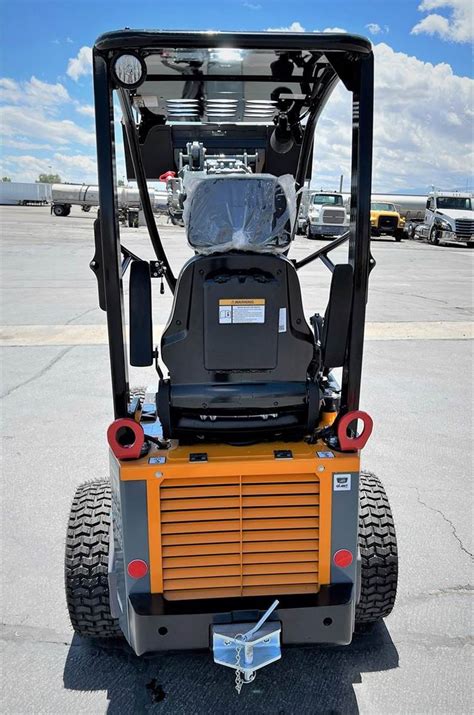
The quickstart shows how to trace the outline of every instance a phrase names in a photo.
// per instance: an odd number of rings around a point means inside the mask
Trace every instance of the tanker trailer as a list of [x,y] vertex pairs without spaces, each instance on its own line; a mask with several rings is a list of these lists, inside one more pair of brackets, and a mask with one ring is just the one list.
[[51,212],[58,216],[69,216],[72,205],[76,205],[81,206],[83,211],[90,212],[91,206],[99,206],[99,193],[98,186],[83,184],[53,184],[52,189],[52,197]]
[[[99,205],[99,190],[97,185],[77,184],[53,184],[52,189],[52,197],[51,212],[58,216],[68,216],[73,205],[81,206],[82,210],[86,212],[90,211],[91,207]],[[117,192],[118,205],[120,209],[141,208],[138,189],[134,187],[118,187]],[[155,191],[149,188],[150,199],[153,209],[155,202]]]

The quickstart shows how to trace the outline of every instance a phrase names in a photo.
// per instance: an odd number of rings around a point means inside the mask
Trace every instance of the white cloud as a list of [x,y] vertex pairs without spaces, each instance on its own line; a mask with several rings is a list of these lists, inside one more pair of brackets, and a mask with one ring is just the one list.
[[[322,30],[323,33],[347,33],[347,30],[343,28],[337,27],[329,27]],[[313,32],[321,32],[320,30],[316,30]]]
[[8,78],[0,78],[0,102],[5,102],[11,104],[20,104],[36,107],[41,106],[48,112],[54,111],[57,106],[72,101],[65,87],[59,83],[52,84],[39,80],[33,75],[29,81],[21,82],[17,82]]
[[90,117],[94,117],[95,116],[94,107],[93,105],[82,105],[78,103],[77,105],[76,103],[76,110],[79,114]]
[[283,27],[267,28],[267,31],[272,32],[305,32],[305,28],[298,21],[294,21],[288,26]]
[[[392,191],[428,187],[433,184],[445,187],[460,185],[468,176],[473,160],[471,141],[471,126],[474,115],[472,104],[474,82],[468,78],[454,75],[449,64],[434,65],[395,51],[383,42],[375,46],[375,100],[374,133],[373,186],[375,191]],[[347,187],[350,175],[350,139],[351,113],[350,94],[339,84],[321,117],[316,133],[313,185],[331,187],[337,186],[340,173],[345,174]]]
[[[94,146],[95,140],[94,133],[70,120],[58,118],[58,113],[65,105],[72,104],[72,99],[63,85],[59,83],[52,84],[39,80],[33,76],[28,82],[17,82],[9,78],[0,78],[1,128],[5,146],[12,148],[30,150],[62,146],[66,147],[76,144],[84,146]],[[90,115],[88,104],[82,107],[82,114]],[[75,101],[76,108],[81,105]]]
[[387,25],[381,26],[377,23],[369,23],[365,25],[365,28],[368,29],[369,33],[373,35],[381,34],[385,34],[389,32],[389,28]]
[[258,10],[262,9],[262,5],[258,3],[254,3],[246,1],[242,2],[243,6],[251,10]]
[[58,173],[63,181],[76,182],[97,183],[96,157],[81,154],[71,155],[56,152],[41,158],[27,154],[18,156],[10,155],[3,157],[1,164],[3,173],[7,173],[12,178],[17,181],[35,181],[40,173]]
[[[299,21],[293,21],[289,26],[272,28],[267,28],[266,31],[273,32],[304,32],[306,31]],[[321,32],[326,33],[347,33],[346,29],[338,27],[328,27],[320,31],[319,29],[313,30],[313,32],[317,33]]]
[[20,138],[16,139],[8,137],[2,137],[2,146],[7,148],[11,148],[21,150],[53,150],[54,146],[50,144],[40,143],[30,141],[25,138]]
[[79,126],[70,120],[62,119],[54,119],[48,116],[38,107],[34,112],[27,110],[22,106],[3,106],[2,111],[2,133],[7,136],[15,138],[19,135],[25,136],[33,140],[45,140],[56,145],[66,146],[75,143],[88,146],[93,146],[95,142],[94,132],[89,131]]
[[[414,26],[411,31],[411,34],[427,34],[431,36],[438,35],[441,39],[461,43],[466,43],[471,41],[474,36],[473,7],[471,0],[423,0],[417,9],[421,12],[426,12],[430,13]],[[430,12],[437,9],[444,9],[448,11],[449,17],[435,13]]]
[[75,58],[70,58],[68,64],[67,73],[69,77],[76,81],[82,76],[86,76],[92,73],[92,48],[88,46],[82,46]]
[[368,29],[371,34],[379,34],[383,31],[382,30],[381,26],[377,23],[369,23],[365,25],[365,28]]

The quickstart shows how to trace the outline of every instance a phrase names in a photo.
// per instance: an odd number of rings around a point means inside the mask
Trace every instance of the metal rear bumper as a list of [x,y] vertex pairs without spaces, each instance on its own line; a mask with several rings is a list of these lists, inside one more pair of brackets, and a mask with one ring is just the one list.
[[[209,649],[212,643],[211,626],[218,624],[256,622],[269,606],[270,598],[248,598],[196,601],[166,601],[160,594],[132,594],[128,601],[128,629],[127,640],[137,655],[155,651]],[[282,597],[278,608],[272,618],[281,623],[282,630],[281,637],[282,645],[307,645],[323,643],[344,645],[351,643],[354,626],[355,594],[353,583],[321,586],[319,593],[312,595]]]

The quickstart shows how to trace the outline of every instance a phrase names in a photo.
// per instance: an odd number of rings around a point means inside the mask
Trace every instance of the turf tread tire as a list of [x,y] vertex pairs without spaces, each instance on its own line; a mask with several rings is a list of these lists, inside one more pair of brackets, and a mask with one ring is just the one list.
[[111,511],[111,493],[110,484],[106,478],[84,483],[77,488],[71,508],[67,529],[65,563],[65,584],[67,605],[72,626],[75,632],[82,637],[103,638],[117,638],[122,636],[118,621],[112,617],[110,610],[108,575],[109,542]]
[[361,592],[355,615],[356,627],[361,630],[383,619],[391,613],[396,598],[398,575],[398,556],[395,526],[389,502],[382,483],[377,476],[369,472],[361,472],[360,479],[359,545],[361,557]]

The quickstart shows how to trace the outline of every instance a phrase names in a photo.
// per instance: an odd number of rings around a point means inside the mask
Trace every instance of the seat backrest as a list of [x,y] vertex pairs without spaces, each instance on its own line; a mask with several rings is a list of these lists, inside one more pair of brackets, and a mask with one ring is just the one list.
[[230,253],[208,256],[198,256],[190,260],[183,269],[178,280],[172,312],[162,337],[161,356],[169,371],[169,396],[171,409],[199,415],[244,415],[294,411],[307,412],[307,392],[308,372],[314,356],[314,336],[304,317],[299,282],[293,264],[285,257],[269,254]]

